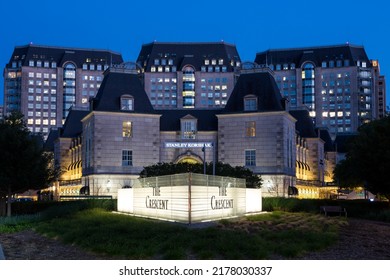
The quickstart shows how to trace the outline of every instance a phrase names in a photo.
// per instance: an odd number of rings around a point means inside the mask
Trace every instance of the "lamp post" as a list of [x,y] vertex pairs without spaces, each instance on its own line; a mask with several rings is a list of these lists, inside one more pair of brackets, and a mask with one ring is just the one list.
[[203,162],[204,166],[204,175],[206,175],[206,146],[205,142],[202,149],[203,153],[203,158],[204,164]]
[[213,176],[215,176],[215,168],[216,162],[215,164],[216,156],[215,142],[212,143],[213,149]]

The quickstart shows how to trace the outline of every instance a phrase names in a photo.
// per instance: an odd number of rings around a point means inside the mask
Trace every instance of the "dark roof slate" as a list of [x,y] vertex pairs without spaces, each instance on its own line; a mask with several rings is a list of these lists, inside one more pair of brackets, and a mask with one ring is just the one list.
[[325,142],[324,145],[324,151],[326,152],[330,152],[335,150],[334,147],[334,145],[329,132],[328,129],[324,128],[318,128],[317,130],[317,134],[318,132],[320,138]]
[[[93,109],[97,111],[137,113],[155,113],[153,108],[140,80],[138,74],[131,74],[123,72],[114,72],[109,70],[105,76],[96,96],[93,100]],[[122,111],[120,104],[122,94],[123,95],[131,95],[134,99],[134,111]]]
[[285,111],[284,106],[284,99],[281,95],[273,76],[268,72],[257,72],[251,73],[241,74],[223,111],[225,113],[229,113],[244,112],[244,97],[248,95],[253,95],[257,97],[257,112],[276,111]]
[[185,65],[190,64],[195,67],[196,71],[200,71],[202,66],[204,66],[205,59],[223,59],[223,65],[227,67],[227,71],[230,72],[234,71],[234,67],[230,63],[231,61],[240,62],[240,58],[235,45],[229,44],[222,42],[200,43],[179,43],[167,42],[163,43],[159,42],[154,42],[143,45],[137,59],[137,62],[144,67],[146,72],[150,72],[155,59],[173,59],[173,64],[180,71]]
[[296,125],[296,129],[301,137],[309,138],[313,138],[317,137],[317,135],[313,121],[309,114],[310,113],[306,110],[293,110],[288,112],[297,120]]
[[[14,50],[9,62],[6,67],[11,67],[12,61],[22,61],[22,66],[29,66],[29,60],[37,60],[53,62],[56,62],[58,66],[62,66],[66,62],[74,62],[80,69],[84,63],[89,63],[105,65],[118,64],[122,63],[123,61],[122,55],[116,52],[107,50],[87,49],[75,48],[61,47],[45,46],[31,44],[24,46],[17,46]],[[86,62],[88,58],[92,62]]]
[[60,133],[60,137],[69,138],[71,138],[79,136],[82,132],[82,124],[81,120],[86,116],[88,115],[89,111],[85,110],[70,110],[65,122],[62,128]]
[[[288,64],[295,63],[296,67],[300,67],[305,61],[311,61],[320,67],[323,61],[327,61],[334,60],[336,64],[336,60],[350,60],[350,66],[356,65],[357,60],[364,61],[370,64],[370,61],[365,51],[364,47],[345,44],[347,45],[325,46],[298,48],[286,49],[272,49],[257,53],[256,55],[255,62],[262,65],[279,64],[287,63]],[[355,64],[351,63],[355,61]]]
[[54,141],[59,138],[60,132],[60,128],[52,128],[49,133],[44,145],[45,152],[46,151],[54,151]]

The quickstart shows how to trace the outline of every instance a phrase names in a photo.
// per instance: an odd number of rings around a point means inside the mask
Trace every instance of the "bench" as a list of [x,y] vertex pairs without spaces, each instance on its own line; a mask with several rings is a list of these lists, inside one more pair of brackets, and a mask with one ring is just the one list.
[[347,213],[346,209],[340,206],[321,206],[320,209],[320,213],[324,213],[326,217],[327,216],[331,213],[338,213],[341,217],[341,214],[344,214],[346,218],[347,217]]

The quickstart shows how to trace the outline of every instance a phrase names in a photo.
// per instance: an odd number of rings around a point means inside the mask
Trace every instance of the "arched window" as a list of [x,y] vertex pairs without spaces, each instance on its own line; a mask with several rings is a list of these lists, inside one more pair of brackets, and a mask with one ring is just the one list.
[[121,102],[120,107],[121,105],[121,110],[126,111],[133,111],[134,109],[134,98],[130,95],[122,95],[121,98]]
[[63,86],[63,118],[64,120],[67,116],[69,112],[70,107],[71,107],[76,104],[76,68],[75,64],[71,63],[66,63],[63,68],[63,75],[64,79]]
[[195,104],[195,71],[193,67],[191,66],[185,66],[183,69],[183,93],[182,91],[183,97],[183,108],[194,108]]
[[303,66],[302,71],[302,90],[303,104],[304,104],[308,107],[311,112],[315,112],[315,66],[311,63],[307,63]]

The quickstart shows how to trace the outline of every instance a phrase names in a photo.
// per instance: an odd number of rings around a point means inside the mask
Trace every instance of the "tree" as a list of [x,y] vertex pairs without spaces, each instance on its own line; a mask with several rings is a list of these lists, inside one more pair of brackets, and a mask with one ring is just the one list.
[[371,192],[375,194],[379,194],[385,196],[390,202],[390,182],[389,178],[390,166],[390,116],[362,125],[358,130],[358,134],[349,144],[345,160],[336,165],[335,172],[335,180],[342,186],[347,186],[354,187],[359,185],[364,187]]
[[[140,178],[168,175],[190,172],[203,174],[204,170],[203,164],[181,163],[160,163],[145,167],[140,174]],[[246,184],[248,188],[261,188],[262,180],[260,176],[253,173],[250,169],[243,167],[238,166],[232,167],[231,165],[220,162],[215,163],[215,171],[216,175],[221,176],[240,178],[246,179]],[[206,163],[206,174],[213,174],[213,163]]]
[[57,171],[51,167],[52,159],[51,154],[44,152],[43,145],[43,140],[41,136],[32,135],[28,130],[22,114],[15,112],[0,122],[0,197],[7,197],[7,215],[11,217],[11,208],[12,196],[17,193],[23,192],[30,189],[40,189],[48,187],[53,180],[58,176]]

